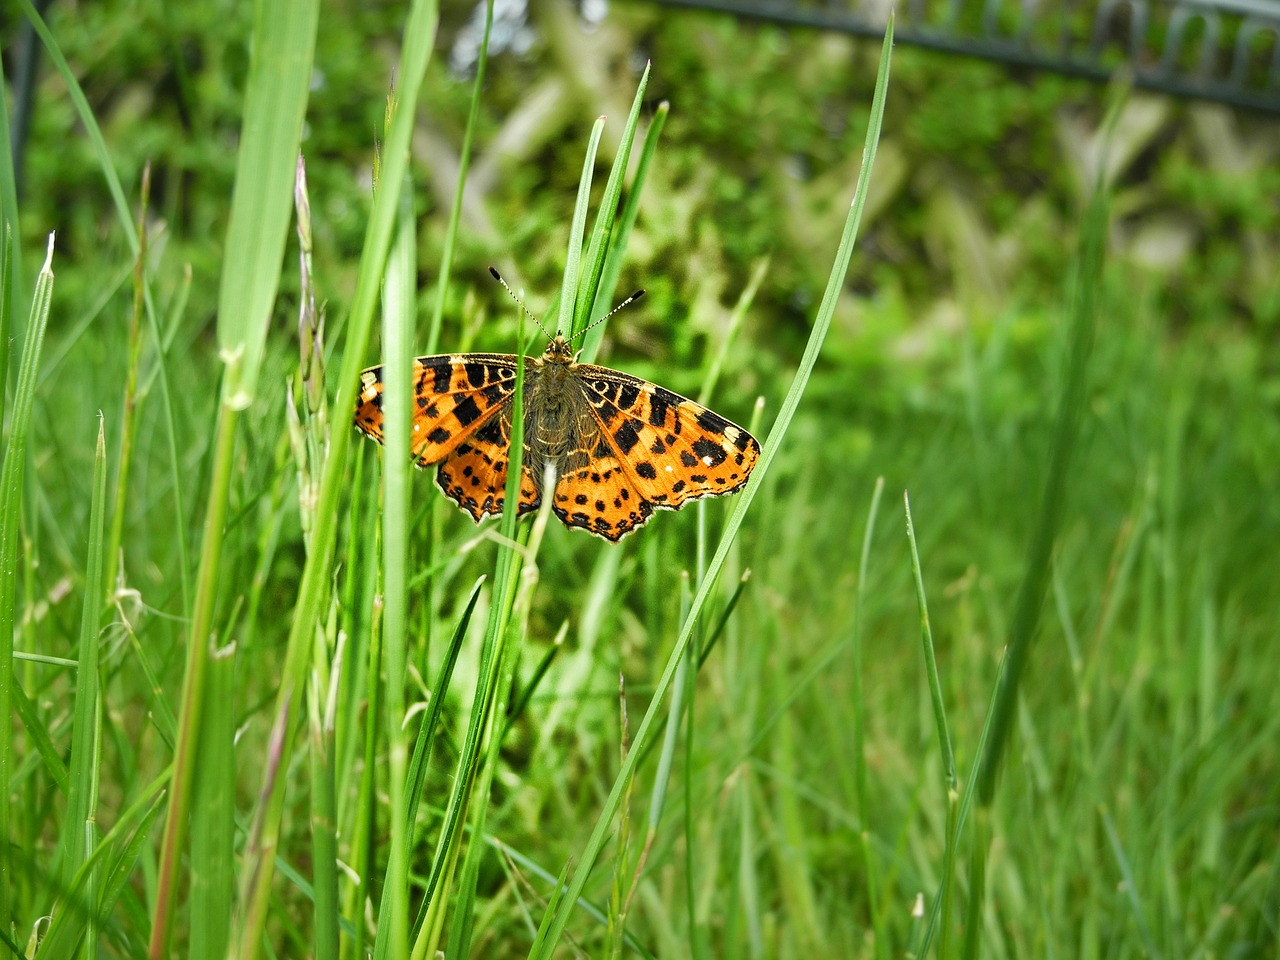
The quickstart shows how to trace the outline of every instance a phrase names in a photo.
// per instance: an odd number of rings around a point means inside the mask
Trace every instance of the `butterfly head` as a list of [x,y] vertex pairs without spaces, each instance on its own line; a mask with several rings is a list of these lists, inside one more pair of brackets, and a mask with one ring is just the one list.
[[543,359],[547,362],[566,365],[570,365],[576,362],[576,354],[571,345],[569,338],[558,332],[548,343]]

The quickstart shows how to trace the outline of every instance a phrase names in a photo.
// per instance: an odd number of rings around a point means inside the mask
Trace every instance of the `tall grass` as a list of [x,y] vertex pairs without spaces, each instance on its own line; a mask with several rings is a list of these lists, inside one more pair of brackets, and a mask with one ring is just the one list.
[[[1141,283],[1101,256],[1109,220],[1101,204],[1086,214],[1061,304],[1023,304],[996,324],[1049,315],[1055,323],[992,332],[934,384],[903,350],[893,362],[858,369],[858,347],[893,306],[852,297],[845,280],[881,134],[892,29],[883,47],[862,165],[826,290],[790,384],[750,373],[781,369],[786,330],[761,325],[757,297],[777,279],[762,262],[698,367],[648,374],[731,412],[762,392],[751,429],[766,438],[761,464],[742,495],[662,517],[617,547],[561,529],[548,513],[473,527],[408,467],[411,355],[470,340],[509,353],[533,335],[519,310],[474,311],[451,259],[464,245],[460,182],[442,241],[409,154],[437,26],[432,3],[408,12],[353,297],[344,305],[328,232],[323,154],[298,160],[317,8],[258,6],[252,48],[281,73],[250,69],[218,305],[218,356],[195,322],[213,303],[194,304],[142,190],[129,202],[71,63],[57,64],[81,107],[121,242],[42,270],[27,301],[0,479],[0,704],[18,716],[1,741],[0,940],[13,956],[562,956],[1226,955],[1264,955],[1273,945],[1277,717],[1272,707],[1270,451],[1280,443],[1263,376],[1245,362],[1225,373],[1205,345],[1170,343]],[[551,314],[565,331],[582,330],[610,310],[632,237],[649,242],[663,201],[666,121],[689,106],[648,103],[662,63],[640,74],[605,182],[596,179],[602,123],[589,129],[574,215],[553,234],[567,271]],[[387,446],[349,445],[358,370],[374,356],[385,366]],[[466,105],[467,143],[484,141],[485,57]],[[882,516],[882,490],[911,489],[908,536]],[[616,342],[629,310],[583,336],[585,356]],[[65,277],[102,290],[82,309],[60,302]],[[6,255],[2,303],[10,310],[23,259]],[[298,227],[298,278],[285,254],[290,197]],[[297,310],[298,332],[268,333],[268,318]]]

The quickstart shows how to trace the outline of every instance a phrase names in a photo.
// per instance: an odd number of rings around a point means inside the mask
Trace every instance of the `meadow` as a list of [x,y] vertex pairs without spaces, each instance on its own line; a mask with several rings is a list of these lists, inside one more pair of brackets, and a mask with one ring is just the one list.
[[[0,518],[0,808],[0,943],[18,957],[1131,957],[1264,958],[1280,953],[1280,705],[1276,683],[1280,457],[1280,121],[1266,116],[869,42],[624,2],[591,21],[560,1],[485,26],[484,4],[50,4],[41,16],[24,0],[6,10],[4,159]],[[617,544],[563,526],[552,512],[473,523],[409,462],[411,357],[475,351],[540,356],[547,339],[488,273],[493,265],[549,331],[564,330],[588,359],[696,399],[755,434],[763,453],[744,490],[657,515]],[[363,367],[383,363],[385,447],[351,428]],[[645,297],[591,326],[637,288]]]

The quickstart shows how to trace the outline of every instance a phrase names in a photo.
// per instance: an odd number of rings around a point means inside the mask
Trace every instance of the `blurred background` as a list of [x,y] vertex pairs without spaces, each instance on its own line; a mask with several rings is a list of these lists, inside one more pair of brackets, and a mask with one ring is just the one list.
[[[742,533],[755,633],[726,641],[725,663],[708,665],[704,720],[747,712],[757,721],[749,748],[699,741],[707,794],[754,777],[764,922],[719,903],[745,903],[741,885],[707,895],[698,912],[720,956],[876,956],[865,937],[877,909],[899,945],[912,937],[911,897],[937,885],[941,790],[899,502],[910,489],[943,674],[962,765],[973,759],[1042,485],[1064,359],[1072,268],[1083,208],[1099,177],[1112,196],[1097,341],[1039,657],[1030,674],[1007,816],[1031,834],[993,866],[992,956],[1082,955],[1087,945],[1128,943],[1117,955],[1267,956],[1279,938],[1275,811],[1280,800],[1274,689],[1280,490],[1280,129],[1275,34],[1250,37],[1239,83],[1227,90],[1243,14],[1217,29],[1193,21],[1152,89],[1172,28],[1156,6],[1119,7],[1100,36],[1098,6],[1052,12],[919,4],[901,9],[884,128],[860,237],[822,357],[770,481]],[[744,290],[755,290],[718,382],[714,408],[744,424],[761,396],[765,436],[812,326],[860,167],[880,40],[850,32],[844,5],[691,4],[499,1],[441,346],[508,351],[516,323],[492,263],[540,314],[558,290],[584,146],[595,117],[608,116],[600,170],[607,168],[644,64],[653,64],[641,125],[666,101],[670,106],[618,291],[646,287],[649,296],[611,321],[600,361],[694,395]],[[149,267],[168,342],[185,468],[201,488],[220,373],[213,324],[238,137],[253,4],[51,0],[39,5],[85,93],[133,204],[145,163],[152,163]],[[78,609],[59,602],[79,579],[83,548],[65,533],[85,523],[97,411],[118,409],[133,269],[97,160],[66,91],[15,2],[0,4],[27,295],[49,231],[57,230],[57,289],[36,405],[33,592],[73,637]],[[663,514],[648,529],[601,562],[602,544],[558,530],[544,551],[543,633],[576,616],[605,561],[621,584],[591,673],[597,703],[578,715],[571,806],[553,811],[504,780],[507,840],[536,839],[553,874],[594,818],[593,769],[616,763],[617,735],[587,729],[586,716],[615,726],[618,664],[644,689],[669,635],[636,640],[678,593],[679,569],[692,563],[693,519]],[[334,1],[323,12],[304,144],[312,208],[315,282],[335,338],[352,296],[404,4]],[[484,14],[475,3],[445,2],[412,146],[423,324],[433,301]],[[291,238],[260,400],[248,413],[232,518],[253,520],[267,508],[261,492],[294,480],[282,453],[284,384],[297,365],[297,240]],[[167,441],[156,420],[141,419],[128,572],[156,631],[179,609],[169,537],[174,522],[166,503]],[[886,482],[862,610],[868,755],[876,807],[862,825],[847,817],[853,582],[876,478]],[[639,931],[664,956],[688,949],[682,921],[662,908],[681,881],[659,872],[637,907]],[[289,609],[302,556],[296,511],[287,495],[264,609]],[[287,623],[262,623],[245,715],[260,707]],[[880,902],[869,905],[856,837],[867,827],[886,863]],[[247,521],[229,531],[229,557],[253,567],[262,528]],[[163,676],[176,685],[182,649],[157,643]],[[1092,81],[1129,62],[1145,80]],[[1125,883],[1152,897],[1140,911],[1116,891]],[[858,13],[858,24],[882,25],[887,6]],[[449,532],[470,537],[469,520],[448,515]],[[1159,34],[1142,45],[1140,8]],[[738,673],[770,681],[744,693]],[[415,497],[437,496],[419,476]]]

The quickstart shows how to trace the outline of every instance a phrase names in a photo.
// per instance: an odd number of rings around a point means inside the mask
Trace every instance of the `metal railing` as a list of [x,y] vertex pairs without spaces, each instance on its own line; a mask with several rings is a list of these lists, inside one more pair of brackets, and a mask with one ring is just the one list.
[[[1048,5],[1040,0],[907,0],[898,7],[895,41],[1106,82],[1117,69],[1130,68],[1136,86],[1280,114],[1280,0],[1062,0]],[[781,2],[762,0],[658,0],[669,6],[704,9],[788,25],[839,31],[861,36],[882,37],[890,3],[880,0],[829,0],[825,2]]]

